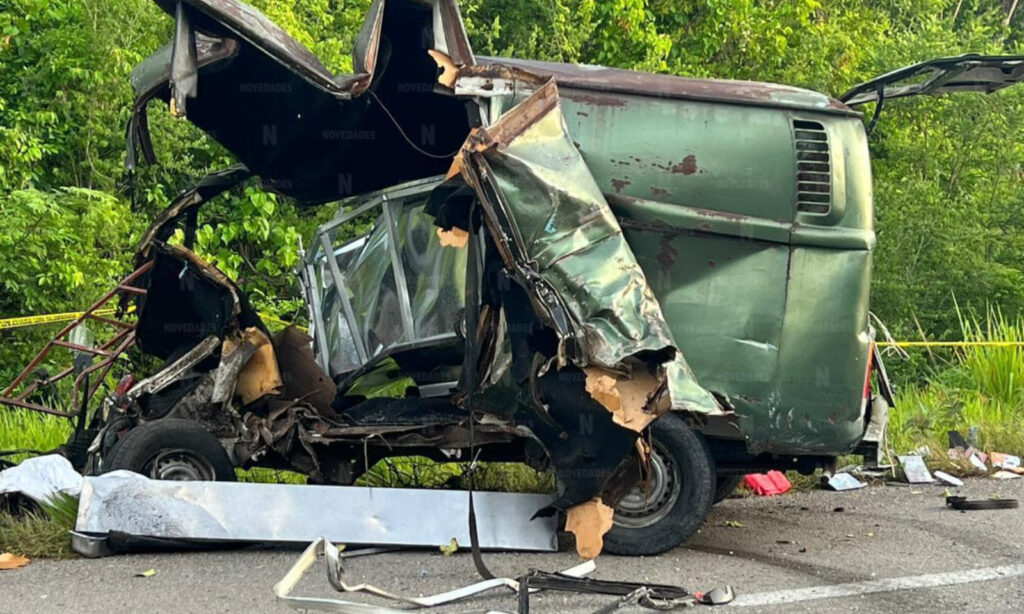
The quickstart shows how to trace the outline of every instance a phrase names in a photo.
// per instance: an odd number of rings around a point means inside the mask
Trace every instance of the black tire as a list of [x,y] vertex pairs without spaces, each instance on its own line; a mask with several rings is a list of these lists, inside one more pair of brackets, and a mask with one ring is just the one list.
[[733,493],[739,485],[743,478],[743,476],[719,476],[717,479],[717,483],[714,498],[714,503],[717,503],[723,500]]
[[[637,488],[620,502],[615,514],[613,527],[604,537],[605,552],[622,555],[655,555],[682,544],[698,529],[705,519],[714,499],[716,484],[715,465],[704,439],[692,430],[681,417],[668,413],[652,424],[652,473],[646,493]],[[659,479],[668,479],[664,489],[654,482]]]
[[118,470],[128,470],[156,479],[187,481],[192,480],[215,481],[236,481],[235,468],[222,445],[215,436],[195,422],[188,420],[167,418],[145,423],[133,429],[110,449],[102,465],[102,473]]

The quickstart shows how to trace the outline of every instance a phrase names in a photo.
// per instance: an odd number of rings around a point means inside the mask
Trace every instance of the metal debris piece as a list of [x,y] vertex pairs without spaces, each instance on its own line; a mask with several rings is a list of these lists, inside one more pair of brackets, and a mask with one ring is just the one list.
[[[568,575],[534,570],[519,579],[519,614],[529,614],[530,610],[529,595],[537,589],[619,596],[625,598],[600,609],[597,613],[608,613],[632,602],[649,609],[666,610],[695,605],[698,601],[693,594],[680,586],[607,580],[599,580],[583,577],[572,577]],[[724,598],[725,593],[720,592],[716,594]],[[731,588],[727,588],[728,594],[732,592]]]
[[855,477],[848,473],[837,473],[829,478],[827,483],[830,488],[837,491],[842,491],[858,489],[866,486],[866,484],[856,479]]
[[933,483],[934,480],[925,463],[922,457],[918,455],[900,455],[898,458],[903,468],[907,482],[912,483]]
[[[126,471],[84,479],[76,531],[95,536],[116,532],[139,537],[189,541],[306,543],[323,534],[329,539],[350,544],[400,545],[434,547],[452,542],[469,543],[467,519],[468,493],[464,491],[249,483],[156,481]],[[547,495],[481,492],[474,495],[481,547],[486,549],[556,551],[555,518],[531,518],[536,510],[549,504],[553,497]],[[102,551],[98,546],[78,540],[72,543],[83,556]],[[419,514],[415,510],[445,511],[441,513]]]
[[1021,475],[1010,471],[1004,470],[999,470],[992,474],[990,477],[994,479],[1017,479],[1021,477]]
[[963,486],[964,482],[958,478],[947,473],[942,471],[936,471],[932,474],[935,475],[933,476],[944,483],[955,486]]
[[[367,584],[349,585],[344,582],[341,561],[343,557],[337,548],[325,538],[321,537],[312,542],[273,589],[276,598],[293,608],[302,610],[309,609],[325,610],[355,614],[390,614],[407,611],[334,599],[295,596],[291,594],[298,582],[314,563],[319,555],[324,554],[328,580],[338,592],[361,592],[419,607],[432,607],[450,603],[497,588],[505,587],[517,593],[520,589],[520,583],[510,578],[497,578],[475,583],[465,587],[429,596],[412,598],[395,594]],[[562,571],[559,575],[571,578],[576,578],[591,573],[596,567],[592,560]],[[533,592],[541,589],[529,589]]]

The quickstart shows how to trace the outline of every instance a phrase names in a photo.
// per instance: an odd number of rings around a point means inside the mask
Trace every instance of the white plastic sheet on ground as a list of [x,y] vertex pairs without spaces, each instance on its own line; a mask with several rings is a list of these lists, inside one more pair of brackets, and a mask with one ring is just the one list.
[[0,472],[0,495],[11,493],[19,493],[41,504],[50,502],[57,493],[64,493],[76,497],[80,495],[83,478],[65,457],[55,454],[26,459],[18,465]]

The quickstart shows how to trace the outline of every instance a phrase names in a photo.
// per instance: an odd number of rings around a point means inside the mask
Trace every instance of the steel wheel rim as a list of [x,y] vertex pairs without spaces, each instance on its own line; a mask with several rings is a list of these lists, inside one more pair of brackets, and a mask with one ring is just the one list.
[[681,495],[682,487],[681,475],[678,466],[664,448],[656,441],[652,448],[650,462],[650,473],[647,482],[636,485],[618,504],[613,519],[614,525],[634,529],[647,527],[656,524],[668,516]]
[[153,479],[176,481],[215,481],[215,471],[209,461],[192,451],[183,449],[170,449],[161,451],[148,463],[144,474]]

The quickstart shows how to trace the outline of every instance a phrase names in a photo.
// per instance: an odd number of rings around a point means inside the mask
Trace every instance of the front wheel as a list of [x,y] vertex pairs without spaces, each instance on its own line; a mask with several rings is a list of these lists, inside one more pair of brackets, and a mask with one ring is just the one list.
[[193,421],[178,419],[165,418],[145,423],[133,429],[110,449],[103,462],[102,473],[121,469],[132,471],[153,479],[187,481],[236,481],[234,466],[223,447],[215,436]]
[[604,536],[605,550],[613,554],[628,555],[655,555],[684,543],[702,524],[714,500],[716,488],[716,478],[714,461],[702,437],[696,433],[678,415],[666,414],[651,425],[652,443],[649,478],[645,484],[637,485],[618,503],[613,519],[613,528]]

